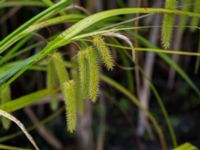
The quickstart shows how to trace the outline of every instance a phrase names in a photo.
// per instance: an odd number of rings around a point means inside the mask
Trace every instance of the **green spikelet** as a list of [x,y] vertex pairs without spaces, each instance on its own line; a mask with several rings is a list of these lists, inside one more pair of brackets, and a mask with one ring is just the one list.
[[89,71],[89,98],[93,101],[91,102],[95,102],[97,97],[99,86],[100,75],[99,66],[97,58],[97,55],[96,55],[94,50],[93,47],[89,47],[88,50],[88,55]]
[[[174,20],[175,22],[175,16],[170,14],[165,14],[164,17],[162,27],[162,43],[164,48],[166,49],[170,47],[170,42],[173,30]],[[173,9],[176,8],[176,0],[166,0],[165,4],[165,8],[169,9]]]
[[[185,28],[184,26],[186,26],[188,21],[188,16],[181,16],[180,24],[182,32],[184,32]],[[191,5],[190,5],[192,1],[190,0],[184,0],[183,3],[183,11],[190,11],[191,7]]]
[[80,89],[81,91],[80,85],[81,85],[77,70],[72,70],[72,75],[74,83],[75,89],[75,94],[76,92],[75,96],[77,107],[76,105],[77,110],[77,114],[78,113],[81,115],[83,115],[84,109],[84,100],[82,98],[81,93]]
[[86,52],[85,50],[83,51],[79,51],[78,56],[79,71],[80,77],[81,93],[81,94],[83,98],[84,100],[84,98],[88,98],[88,91],[89,83],[88,85],[89,76],[88,71],[89,73],[88,68],[88,63],[86,57]]
[[[0,92],[0,96],[1,104],[5,103],[11,100],[11,91],[9,86],[6,87]],[[3,117],[1,120],[2,120],[2,124],[4,128],[4,129],[8,129],[10,127],[11,123],[11,121]]]
[[[193,17],[191,21],[191,26],[194,26],[190,29],[193,31],[195,31],[196,27],[197,25],[198,27],[199,22],[199,18]],[[200,13],[200,0],[195,0],[193,11],[193,12],[198,13]]]
[[98,35],[94,37],[93,42],[97,49],[99,54],[100,54],[102,60],[108,70],[112,70],[114,66],[114,59],[113,59],[111,54],[110,53],[109,49],[106,45],[102,37],[103,36]]
[[66,111],[67,123],[68,131],[70,132],[74,132],[76,128],[76,123],[77,119],[76,112],[76,107],[75,92],[74,81],[72,80],[70,80],[62,84],[62,89],[64,97],[64,99],[66,107]]
[[52,56],[53,63],[55,67],[56,71],[60,84],[61,84],[67,81],[69,78],[68,72],[66,70],[64,63],[64,61],[62,57],[59,53],[54,53]]
[[[48,64],[47,73],[47,86],[48,90],[52,90],[53,88],[58,87],[59,83],[58,85],[58,80],[56,74],[56,70],[53,62],[52,59],[50,59]],[[50,97],[51,99],[51,103],[50,103],[52,110],[56,110],[58,107],[59,101],[58,103],[57,94],[51,94]]]

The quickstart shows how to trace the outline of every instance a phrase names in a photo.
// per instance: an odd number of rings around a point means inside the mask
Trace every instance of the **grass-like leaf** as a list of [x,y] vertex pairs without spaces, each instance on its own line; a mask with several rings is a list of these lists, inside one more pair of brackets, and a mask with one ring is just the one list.
[[0,53],[2,53],[4,51],[10,46],[18,40],[20,39],[21,33],[22,32],[35,23],[36,23],[41,20],[46,18],[47,17],[51,14],[54,13],[60,9],[64,8],[69,2],[69,0],[63,0],[58,3],[57,3],[51,7],[50,7],[37,15],[31,19],[15,30],[1,41],[0,42]]
[[[181,15],[186,15],[188,16],[200,18],[200,14],[176,10],[165,9],[159,8],[150,8],[146,9],[142,8],[124,8],[122,9],[117,9],[101,12],[90,16],[82,20],[71,27],[62,33],[45,47],[42,51],[35,55],[29,58],[22,63],[18,64],[15,68],[10,68],[10,70],[0,75],[0,83],[5,82],[9,77],[13,76],[8,82],[3,85],[4,86],[5,86],[11,83],[32,65],[40,60],[45,57],[49,53],[57,48],[67,44],[74,38],[80,34],[80,32],[97,23],[104,19],[111,17],[117,16],[117,15],[137,13],[163,13]],[[0,53],[5,50],[4,49],[1,48],[5,46],[9,43],[6,43],[7,40],[11,41],[14,40],[11,35],[15,35],[26,28],[26,27],[30,25],[30,21],[27,26],[25,25],[24,25],[18,29],[18,30],[11,34],[5,39],[0,43]],[[2,87],[1,85],[0,90]]]
[[176,148],[172,149],[175,150],[198,150],[198,148],[193,145],[189,143],[185,143],[181,145]]
[[[3,104],[10,101],[11,99],[11,91],[9,86],[5,87],[1,92],[0,90],[0,96],[1,104]],[[7,129],[10,127],[11,123],[11,121],[6,118],[2,118],[2,123],[4,128]]]
[[51,90],[45,89],[41,90],[40,90],[36,92],[23,96],[8,102],[0,105],[0,109],[4,110],[5,111],[10,113],[23,108],[31,105],[39,101],[43,98],[51,94],[58,92],[58,89],[53,89]]
[[21,1],[17,0],[13,0],[9,1],[1,1],[0,4],[0,10],[1,8],[10,7],[23,6],[27,6],[34,7],[32,6],[42,7],[46,7],[47,5],[40,1],[30,0],[19,0]]
[[0,144],[0,149],[5,150],[31,150],[29,149],[22,148],[20,147],[21,148],[18,147],[10,146],[2,144]]

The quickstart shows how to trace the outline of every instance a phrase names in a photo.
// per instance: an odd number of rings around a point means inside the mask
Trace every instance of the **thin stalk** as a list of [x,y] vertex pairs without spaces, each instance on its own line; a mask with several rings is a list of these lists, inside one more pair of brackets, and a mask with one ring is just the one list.
[[[200,58],[199,56],[196,60],[195,69],[194,71],[196,75],[198,73],[200,65]],[[199,31],[199,36],[198,49],[198,53],[200,53],[200,33]]]
[[5,144],[0,144],[0,149],[5,150],[31,150],[29,149],[21,148],[12,146],[4,145]]
[[140,71],[144,77],[145,80],[150,87],[155,96],[158,103],[164,116],[165,120],[167,124],[168,128],[171,138],[173,146],[174,147],[175,147],[179,144],[177,144],[177,140],[174,130],[172,126],[172,124],[170,120],[169,116],[162,100],[162,99],[157,91],[155,87],[151,82],[149,78],[145,73],[143,69],[139,66],[138,66]]
[[105,82],[119,91],[125,95],[139,108],[144,111],[147,116],[148,116],[155,128],[158,134],[161,144],[163,150],[167,150],[167,148],[165,138],[162,130],[158,123],[151,113],[146,110],[141,104],[137,98],[125,88],[121,85],[115,81],[108,77],[103,75],[101,75],[101,79],[104,83]]
[[42,2],[33,0],[19,0],[21,1],[16,0],[14,1],[5,1],[0,3],[0,9],[8,7],[24,6],[29,6],[34,7],[32,6],[42,7],[46,7],[47,5]]

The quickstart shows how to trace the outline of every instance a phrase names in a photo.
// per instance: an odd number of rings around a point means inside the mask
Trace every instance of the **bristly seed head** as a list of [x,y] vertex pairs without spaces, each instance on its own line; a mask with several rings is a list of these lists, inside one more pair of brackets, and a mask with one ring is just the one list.
[[66,115],[67,121],[68,131],[73,132],[75,131],[76,127],[77,116],[76,113],[76,109],[75,92],[75,88],[74,81],[72,80],[70,80],[62,84],[62,90],[64,97],[64,99],[66,107]]
[[[170,42],[173,32],[173,27],[175,19],[175,16],[171,14],[165,14],[163,19],[162,30],[162,43],[164,48],[166,49],[170,47]],[[169,9],[173,9],[176,8],[176,2],[177,4],[176,0],[166,0],[165,4],[165,8]]]
[[[47,72],[47,84],[46,82],[47,86],[46,84],[48,90],[52,90],[53,89],[59,85],[58,80],[56,73],[56,69],[54,65],[53,61],[50,57],[49,63],[48,61]],[[57,94],[55,93],[51,94],[50,95],[51,103],[50,103],[52,110],[56,110],[58,107],[59,102],[58,102],[57,98]]]
[[88,84],[89,76],[88,64],[87,59],[86,50],[81,50],[83,51],[79,51],[78,56],[79,73],[80,83],[81,89],[80,87],[81,91],[81,96],[83,99],[88,98],[88,92],[89,82]]
[[103,39],[102,36],[98,35],[94,37],[93,42],[93,43],[97,49],[99,54],[100,54],[100,56],[103,62],[108,70],[112,70],[114,66],[114,59],[113,59],[111,54],[110,53],[109,49],[106,45],[106,44]]
[[96,100],[99,88],[100,75],[100,71],[98,61],[97,56],[95,52],[93,47],[88,47],[87,51],[88,53],[88,57],[89,73],[89,97],[94,103]]
[[58,78],[60,82],[60,84],[61,84],[65,82],[69,79],[69,76],[67,70],[66,70],[64,61],[60,53],[54,53],[52,56],[53,62],[55,66]]

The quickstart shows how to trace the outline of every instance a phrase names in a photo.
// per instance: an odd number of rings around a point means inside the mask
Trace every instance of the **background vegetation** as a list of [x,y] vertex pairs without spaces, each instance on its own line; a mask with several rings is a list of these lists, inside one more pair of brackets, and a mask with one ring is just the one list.
[[168,0],[164,1],[156,0],[145,1],[141,0],[46,0],[0,0],[0,113],[1,117],[0,144],[0,149],[62,149],[101,150],[105,149],[114,150],[130,150],[135,149],[144,150],[167,149],[186,150],[197,149],[200,145],[200,132],[199,128],[200,122],[200,89],[199,67],[200,63],[200,34],[199,30],[200,0]]

